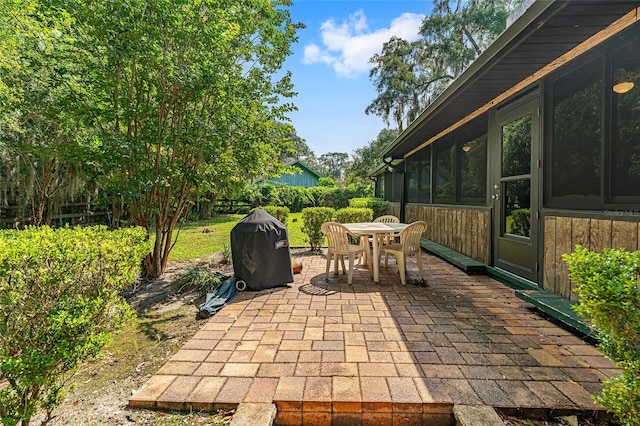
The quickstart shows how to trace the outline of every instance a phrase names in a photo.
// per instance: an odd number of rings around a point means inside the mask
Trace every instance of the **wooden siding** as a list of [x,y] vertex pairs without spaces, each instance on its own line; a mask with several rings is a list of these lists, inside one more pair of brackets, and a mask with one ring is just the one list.
[[405,221],[409,223],[419,220],[424,220],[428,226],[425,237],[435,242],[486,264],[490,262],[490,240],[491,236],[490,209],[462,209],[450,207],[416,206],[406,205]]
[[387,214],[397,216],[395,217],[400,217],[400,204],[398,203],[390,203],[388,208],[387,210]]
[[277,178],[273,178],[269,180],[272,183],[277,184],[281,184],[289,186],[313,187],[318,186],[319,178],[305,170],[300,174],[283,174]]
[[563,254],[572,252],[577,244],[596,252],[601,252],[603,248],[624,248],[631,251],[640,250],[640,223],[633,221],[625,221],[605,219],[597,219],[551,216],[546,216],[544,222],[544,263],[543,288],[571,300],[577,300],[577,296],[574,290],[574,285],[569,278],[568,267],[562,259]]

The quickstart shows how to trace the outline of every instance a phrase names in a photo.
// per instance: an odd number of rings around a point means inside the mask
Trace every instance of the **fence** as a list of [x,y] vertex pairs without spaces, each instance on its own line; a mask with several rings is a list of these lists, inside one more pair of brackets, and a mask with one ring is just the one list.
[[[110,210],[96,207],[85,203],[68,203],[61,206],[55,213],[51,215],[51,226],[57,226],[93,225],[100,224],[111,225],[112,218],[112,214]],[[195,214],[200,217],[205,217],[217,214],[241,214],[248,213],[253,207],[247,203],[239,200],[230,200],[224,199],[211,202],[199,202],[192,208],[192,216]],[[30,224],[29,210],[22,209],[17,206],[0,206],[0,229],[20,229]]]
[[[108,210],[94,210],[91,205],[84,203],[68,203],[61,206],[56,213],[51,215],[51,226],[78,225],[109,224],[110,220],[110,215]],[[31,223],[28,210],[21,209],[17,206],[0,206],[0,229],[17,228],[21,228]]]

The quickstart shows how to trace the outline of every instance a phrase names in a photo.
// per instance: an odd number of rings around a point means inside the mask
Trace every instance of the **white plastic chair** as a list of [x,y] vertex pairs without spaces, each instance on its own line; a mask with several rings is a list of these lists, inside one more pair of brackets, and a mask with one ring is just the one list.
[[385,215],[377,217],[373,221],[373,222],[382,223],[398,223],[400,222],[399,218],[393,215]]
[[[400,223],[400,219],[393,215],[384,215],[378,217],[373,220],[373,222],[382,223]],[[384,244],[390,244],[395,241],[398,236],[399,238],[399,233],[390,233],[392,234],[387,234],[382,237],[384,238],[379,241],[381,246]],[[386,263],[388,259],[388,254],[385,258]],[[369,255],[365,252],[365,256]],[[377,260],[380,261],[380,259]]]
[[[416,221],[400,232],[400,243],[395,243],[383,246],[381,250],[385,255],[392,254],[396,259],[401,279],[402,284],[406,285],[406,256],[410,254],[415,254],[418,265],[420,279],[424,279],[424,275],[422,262],[420,241],[423,234],[427,228],[426,222],[422,221]],[[385,257],[385,266],[387,266],[388,257]]]
[[349,257],[348,284],[352,283],[354,264],[356,257],[364,253],[364,248],[360,245],[351,244],[348,236],[357,237],[349,231],[344,225],[336,222],[326,222],[321,225],[321,231],[326,235],[328,243],[327,258],[325,278],[327,281],[331,261],[335,260],[334,272],[338,275],[338,258],[342,264],[343,274],[345,271],[344,255]]

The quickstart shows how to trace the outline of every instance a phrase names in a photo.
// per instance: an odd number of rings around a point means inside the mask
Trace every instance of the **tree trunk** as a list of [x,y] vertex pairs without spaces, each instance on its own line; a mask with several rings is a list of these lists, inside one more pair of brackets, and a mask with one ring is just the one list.
[[36,203],[34,199],[31,209],[31,224],[36,227],[41,227],[44,223],[44,214],[46,202],[46,198],[40,193]]
[[172,211],[171,206],[166,206],[166,209],[160,209],[160,213],[156,214],[154,219],[155,225],[155,238],[153,246],[153,251],[147,255],[143,262],[144,274],[147,279],[154,279],[160,277],[167,268],[169,255],[172,248],[173,240],[172,242],[173,231],[180,218],[185,210],[186,200],[186,189],[183,185],[182,191],[184,191],[178,200],[176,208],[170,214],[162,212]]
[[110,227],[113,229],[120,229],[120,224],[122,213],[123,208],[122,207],[122,198],[114,198],[112,201],[112,215],[110,221]]

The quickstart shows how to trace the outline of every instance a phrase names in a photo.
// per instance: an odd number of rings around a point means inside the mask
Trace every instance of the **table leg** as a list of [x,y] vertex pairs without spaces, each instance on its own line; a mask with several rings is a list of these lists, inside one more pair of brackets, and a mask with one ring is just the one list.
[[375,283],[379,283],[379,243],[377,234],[373,234],[373,251],[372,255],[373,267],[373,279]]
[[371,278],[373,278],[372,261],[372,256],[370,250],[369,240],[368,235],[361,235],[360,238],[363,239],[364,243],[365,253],[367,261],[367,267],[370,273]]

